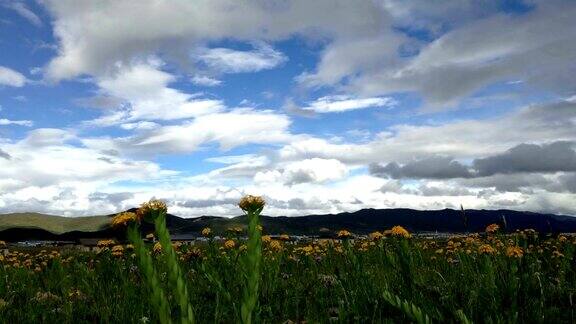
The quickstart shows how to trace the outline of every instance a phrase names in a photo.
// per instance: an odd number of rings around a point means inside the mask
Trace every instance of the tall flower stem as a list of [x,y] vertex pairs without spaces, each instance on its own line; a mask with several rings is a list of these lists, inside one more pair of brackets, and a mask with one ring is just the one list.
[[165,216],[165,212],[160,212],[154,219],[155,229],[158,239],[162,246],[168,270],[168,276],[172,286],[175,291],[175,298],[176,298],[180,308],[181,318],[181,323],[194,323],[195,321],[192,307],[189,301],[189,297],[186,283],[183,278],[181,269],[178,263],[178,258],[172,244],[169,232],[166,226]]
[[164,292],[153,264],[153,260],[145,246],[137,227],[132,225],[128,227],[127,236],[134,246],[140,268],[144,275],[147,285],[151,291],[151,301],[157,312],[159,318],[159,322],[163,324],[167,324],[171,323],[170,309]]
[[241,311],[242,322],[246,324],[252,323],[253,315],[258,300],[261,268],[262,249],[261,234],[259,227],[259,211],[249,211],[247,214],[249,222],[248,227],[248,233],[247,252],[244,259],[244,265],[246,272],[246,285],[243,296]]

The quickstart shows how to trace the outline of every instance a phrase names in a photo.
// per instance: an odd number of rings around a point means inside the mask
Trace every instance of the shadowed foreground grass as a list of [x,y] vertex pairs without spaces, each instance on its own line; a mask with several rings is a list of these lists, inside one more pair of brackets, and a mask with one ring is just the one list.
[[[512,235],[486,234],[439,240],[408,238],[399,230],[386,233],[374,233],[365,239],[350,239],[350,233],[340,232],[341,240],[327,240],[293,244],[286,238],[274,240],[267,236],[262,236],[263,252],[258,299],[253,322],[397,322],[425,321],[426,317],[433,322],[503,322],[568,323],[576,321],[576,270],[574,253],[576,242],[575,236],[542,237],[531,231],[523,231]],[[0,323],[50,322],[69,323],[92,322],[156,322],[157,318],[131,246],[103,242],[100,253],[47,251],[25,252],[12,251],[0,258]],[[246,242],[231,234],[226,242],[211,241],[203,246],[174,245],[179,259],[196,322],[240,322],[245,278],[242,261]],[[168,269],[158,244],[148,243],[162,285],[169,286]],[[166,288],[168,303],[173,317],[178,319],[180,310],[172,290]]]

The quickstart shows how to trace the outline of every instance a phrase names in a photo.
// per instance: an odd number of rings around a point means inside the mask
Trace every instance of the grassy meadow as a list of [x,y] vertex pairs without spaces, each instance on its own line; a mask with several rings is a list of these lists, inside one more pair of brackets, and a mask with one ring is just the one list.
[[0,231],[3,230],[13,228],[33,228],[45,230],[54,233],[59,234],[71,231],[83,231],[87,232],[96,231],[103,228],[109,224],[110,220],[108,216],[74,217],[66,217],[33,213],[13,213],[11,214],[5,214],[0,217]]
[[[367,237],[355,238],[352,233],[341,231],[339,240],[314,240],[296,243],[287,235],[275,239],[262,235],[262,258],[259,291],[253,321],[265,323],[392,322],[502,322],[566,323],[575,322],[576,269],[574,253],[576,242],[575,236],[542,236],[529,230],[501,236],[493,227],[485,233],[442,239],[413,238],[399,227],[391,231],[376,232]],[[71,323],[117,322],[130,323],[158,322],[157,315],[149,299],[150,289],[145,283],[133,246],[104,240],[94,252],[43,250],[10,250],[0,258],[0,321],[4,323],[31,323],[48,322]],[[191,246],[175,242],[173,246],[179,260],[196,323],[241,323],[241,303],[246,275],[242,260],[247,251],[244,233],[232,229],[224,242],[211,239],[205,244]],[[167,288],[169,267],[161,256],[164,252],[157,241],[148,240],[146,244],[158,273],[160,284]],[[174,293],[166,293],[166,297],[172,318],[178,318],[180,312]],[[211,238],[208,228],[203,234]]]

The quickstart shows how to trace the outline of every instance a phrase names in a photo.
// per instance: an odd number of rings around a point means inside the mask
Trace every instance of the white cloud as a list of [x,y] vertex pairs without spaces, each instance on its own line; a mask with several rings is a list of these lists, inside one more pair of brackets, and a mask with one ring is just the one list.
[[[114,182],[124,181],[152,183],[168,179],[178,172],[163,169],[155,163],[146,161],[132,160],[104,154],[97,150],[74,145],[80,140],[74,133],[60,129],[37,129],[29,132],[24,139],[17,141],[1,140],[2,150],[9,158],[0,158],[0,208],[0,212],[21,211],[34,211],[65,215],[86,215],[115,212],[124,208],[135,206],[135,201],[122,202],[131,195],[115,194]],[[103,199],[95,199],[94,193],[107,192],[104,196],[98,195]]]
[[308,104],[310,105],[301,109],[312,111],[318,113],[323,113],[342,112],[352,110],[363,109],[373,107],[390,107],[396,105],[397,103],[394,99],[387,97],[356,98],[344,95],[338,95],[334,96],[327,96],[319,98],[313,102]]
[[200,62],[210,70],[222,73],[230,73],[257,72],[262,70],[271,69],[287,61],[287,58],[280,52],[275,50],[270,46],[263,43],[260,43],[255,45],[255,50],[249,51],[241,51],[224,48],[218,48],[200,49],[194,55],[195,59]]
[[243,154],[245,155],[227,156],[221,156],[209,158],[205,159],[205,161],[214,163],[227,164],[234,164],[246,162],[251,162],[255,159],[259,158],[260,157],[254,154]]
[[0,126],[5,125],[17,125],[21,126],[32,127],[33,126],[33,122],[28,120],[11,120],[2,118],[1,120],[0,118]]
[[61,129],[53,128],[38,128],[28,132],[26,138],[19,142],[20,144],[25,145],[31,148],[64,145],[66,142],[75,138],[75,135],[70,131]]
[[159,124],[153,122],[145,121],[142,121],[134,123],[129,123],[121,124],[120,127],[126,130],[148,130],[156,128],[160,126]]
[[[359,94],[365,97],[385,95],[398,92],[414,92],[424,97],[428,109],[443,109],[453,107],[466,97],[496,82],[521,81],[527,85],[562,94],[576,91],[573,71],[576,33],[569,26],[576,9],[574,3],[557,1],[537,3],[534,11],[517,15],[498,13],[498,6],[465,2],[450,2],[431,5],[424,1],[401,2],[393,1],[355,3],[341,0],[295,1],[267,4],[256,2],[238,4],[229,0],[185,2],[179,1],[158,3],[151,0],[139,1],[138,6],[126,1],[109,2],[85,1],[81,7],[71,0],[53,0],[44,2],[54,17],[55,33],[59,41],[59,55],[48,64],[47,77],[57,80],[87,74],[96,75],[110,73],[118,62],[129,65],[135,59],[160,53],[168,61],[187,66],[199,61],[216,73],[257,71],[274,67],[286,60],[284,55],[265,44],[295,36],[327,41],[316,69],[300,75],[297,80],[308,86],[333,86],[342,92]],[[241,51],[228,48],[192,49],[223,40],[257,43],[255,51]],[[429,33],[437,38],[428,43],[410,38],[394,28],[399,26]],[[413,56],[398,55],[406,47],[413,47]],[[200,77],[195,81],[212,86],[216,81]]]
[[[282,40],[296,34],[313,37],[336,37],[340,38],[380,32],[390,23],[389,15],[377,4],[370,1],[358,3],[342,0],[295,1],[278,3],[239,2],[231,0],[167,1],[142,0],[136,4],[131,1],[83,1],[80,6],[76,0],[49,0],[44,2],[54,18],[54,31],[59,43],[59,55],[50,62],[47,68],[47,77],[56,80],[71,78],[84,74],[99,74],[109,70],[117,62],[129,63],[133,58],[156,53],[159,49],[168,57],[181,59],[183,52],[208,42],[226,39],[245,41],[269,41]],[[257,60],[249,65],[251,70],[258,68],[267,68],[271,65]],[[219,54],[231,54],[235,61],[238,53],[244,62],[245,54],[219,50]],[[272,55],[277,62],[279,56]]]
[[366,36],[361,35],[351,38],[346,38],[332,42],[322,51],[320,59],[315,72],[305,72],[297,77],[295,80],[304,85],[311,87],[317,87],[327,85],[336,85],[344,78],[378,69],[385,67],[389,68],[401,64],[402,60],[398,58],[397,53],[398,47],[402,44],[404,40],[401,35],[392,33],[372,33]]
[[14,1],[4,3],[3,5],[8,8],[14,10],[14,11],[34,25],[38,27],[42,26],[43,24],[40,18],[31,10],[27,7],[25,3],[18,1],[16,1],[12,0]]
[[255,110],[247,108],[239,108],[226,112],[199,116],[191,121],[176,125],[159,127],[138,135],[124,138],[108,139],[96,138],[83,140],[86,145],[103,149],[112,148],[122,152],[146,154],[175,153],[186,153],[196,151],[201,145],[215,142],[219,144],[221,149],[226,150],[239,146],[249,144],[269,144],[286,143],[294,137],[289,133],[288,128],[291,122],[287,116],[263,110]]
[[25,76],[18,72],[6,67],[2,66],[0,66],[0,86],[4,85],[6,86],[21,87],[25,84],[27,80]]
[[217,86],[222,84],[222,81],[217,79],[202,75],[195,75],[191,80],[192,83],[199,86],[205,86],[212,87]]
[[[43,69],[45,78],[55,81],[81,77],[99,87],[94,97],[77,101],[80,105],[104,108],[91,125],[121,127],[128,135],[83,138],[76,134],[87,130],[35,129],[20,141],[0,139],[0,211],[19,210],[74,214],[108,213],[135,206],[153,196],[169,200],[172,212],[184,216],[214,215],[231,216],[240,214],[235,203],[244,193],[263,194],[268,201],[266,215],[293,215],[349,211],[365,208],[408,207],[421,209],[457,207],[462,203],[467,208],[511,208],[574,213],[574,174],[567,172],[551,175],[532,174],[521,178],[514,175],[440,181],[388,180],[365,174],[368,163],[409,162],[439,155],[450,156],[463,163],[503,152],[521,143],[543,144],[560,140],[576,141],[576,102],[571,99],[550,104],[529,106],[494,118],[396,124],[385,122],[386,129],[365,131],[363,120],[351,120],[349,127],[329,140],[316,135],[292,134],[290,117],[273,110],[227,108],[223,101],[182,90],[178,78],[203,86],[220,86],[222,74],[264,71],[281,66],[289,58],[278,50],[277,43],[297,36],[316,45],[305,49],[314,51],[321,46],[317,66],[296,77],[299,84],[326,93],[355,94],[323,97],[300,108],[288,99],[284,108],[306,116],[393,105],[390,94],[409,91],[423,97],[428,106],[445,108],[494,83],[521,82],[510,86],[550,90],[565,97],[574,96],[574,30],[569,28],[576,9],[571,3],[539,4],[535,11],[516,15],[494,14],[492,5],[458,2],[439,3],[394,1],[302,0],[271,2],[240,2],[232,0],[162,1],[49,0],[42,2],[51,12],[58,53]],[[256,145],[233,156],[218,157],[216,151],[206,162],[223,164],[218,168],[190,178],[178,177],[156,163],[139,159],[158,154],[188,154],[217,146],[224,151],[250,144]],[[0,68],[0,85],[24,86],[27,77],[7,68]],[[410,38],[394,27],[401,27],[431,35],[431,43]],[[255,98],[238,98],[233,101],[256,108]],[[284,89],[292,98],[307,98],[299,89]],[[31,122],[2,119],[0,123],[31,126]],[[227,44],[254,44],[252,49],[240,50]]]
[[348,174],[348,167],[341,162],[335,159],[329,159],[311,158],[284,164],[280,170],[273,170],[256,173],[254,177],[255,183],[273,183],[279,181],[288,185],[293,185],[303,183],[324,183],[330,181],[339,180],[345,178]]
[[496,154],[523,143],[541,143],[564,140],[569,141],[576,141],[576,103],[564,101],[527,106],[502,116],[481,120],[468,119],[432,124],[415,125],[407,124],[396,124],[376,134],[373,140],[359,144],[345,143],[335,143],[324,139],[311,137],[299,137],[279,150],[279,157],[283,160],[296,160],[316,157],[328,159],[335,158],[347,164],[368,164],[374,162],[398,162],[403,163],[416,159],[425,158],[434,155],[450,156],[460,160],[471,159]]
[[[446,109],[458,105],[462,99],[494,83],[510,81],[521,81],[532,87],[562,95],[571,94],[576,91],[573,71],[575,67],[574,58],[576,39],[576,31],[565,27],[571,23],[571,18],[576,12],[576,7],[572,2],[540,2],[534,11],[523,15],[492,14],[461,24],[428,44],[420,44],[415,56],[403,58],[397,56],[399,41],[388,44],[374,36],[365,39],[345,40],[329,44],[325,50],[316,71],[302,75],[297,79],[308,86],[331,85],[340,86],[352,93],[359,93],[365,96],[382,95],[398,92],[414,92],[424,98],[428,109]],[[398,4],[386,7],[392,11]]]
[[144,63],[122,67],[116,73],[99,78],[98,84],[104,94],[113,98],[120,98],[126,103],[113,109],[109,109],[104,116],[90,122],[91,124],[104,126],[138,120],[167,120],[184,119],[222,111],[225,105],[219,100],[198,98],[198,94],[189,94],[167,86],[176,80],[174,76],[161,70],[161,63],[155,60]]
[[3,148],[12,158],[0,160],[0,177],[20,181],[27,186],[48,186],[59,185],[69,182],[80,182],[84,181],[102,183],[108,183],[120,180],[142,180],[174,173],[172,172],[164,171],[156,164],[144,161],[133,161],[101,154],[96,150],[71,144],[78,139],[74,134],[68,131],[59,129],[36,129],[29,132],[25,138],[19,141],[4,143]]
[[226,166],[210,171],[207,176],[212,179],[216,179],[216,181],[229,180],[229,179],[234,180],[251,179],[256,173],[271,169],[272,161],[268,156],[261,155],[249,154],[248,155],[236,156],[227,156],[219,158],[213,158],[206,160],[209,161],[227,164]]

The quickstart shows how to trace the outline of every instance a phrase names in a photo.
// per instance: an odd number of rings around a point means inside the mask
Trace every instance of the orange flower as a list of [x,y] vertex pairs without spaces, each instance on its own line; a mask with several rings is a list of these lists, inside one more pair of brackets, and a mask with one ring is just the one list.
[[119,257],[123,256],[124,248],[122,245],[115,245],[112,249],[112,255],[118,257]]
[[261,211],[265,205],[265,200],[260,196],[247,195],[241,199],[238,205],[244,212],[249,213],[257,213],[261,212]]
[[352,235],[352,233],[346,230],[340,230],[339,232],[338,230],[337,237],[340,238],[350,238]]
[[211,232],[211,229],[209,227],[205,227],[207,228],[204,228],[201,232],[202,235],[206,237],[210,236]]
[[153,247],[153,252],[157,254],[162,252],[162,246],[160,242],[156,242]]
[[144,218],[147,221],[151,221],[153,217],[157,217],[159,215],[165,215],[167,211],[167,207],[166,203],[160,200],[152,199],[149,201],[141,204],[140,208],[138,208],[137,213],[140,219]]
[[131,224],[136,224],[140,222],[140,217],[136,214],[132,212],[122,212],[114,216],[114,217],[111,222],[111,226],[116,229],[122,229],[126,227]]
[[401,226],[394,226],[391,230],[391,234],[394,236],[402,237],[406,238],[410,238],[411,236],[411,235],[406,229]]
[[496,251],[493,247],[487,244],[483,244],[478,248],[478,252],[481,254],[494,254]]
[[270,249],[277,252],[281,250],[282,250],[282,243],[280,241],[274,240],[270,242]]
[[236,245],[235,241],[233,240],[227,240],[226,242],[225,240],[224,246],[225,248],[230,249],[234,248]]
[[[100,240],[97,242],[97,246],[100,247],[107,247],[111,246],[115,244],[115,241],[113,240],[108,239],[106,240]],[[51,253],[54,255],[59,254],[55,251]],[[57,253],[54,253],[55,252]]]
[[380,232],[379,231],[375,231],[375,232],[369,234],[369,238],[372,240],[376,241],[382,239],[384,235]]
[[491,224],[487,226],[485,230],[487,234],[492,234],[496,232],[500,229],[500,226],[497,224]]
[[517,258],[521,258],[522,257],[524,253],[523,249],[517,246],[509,246],[506,251],[506,255],[509,257]]

